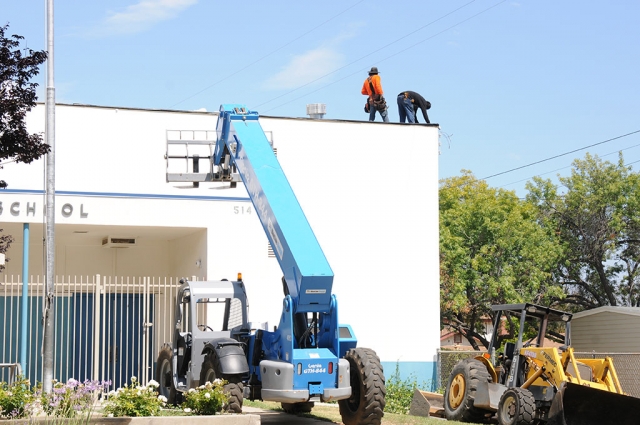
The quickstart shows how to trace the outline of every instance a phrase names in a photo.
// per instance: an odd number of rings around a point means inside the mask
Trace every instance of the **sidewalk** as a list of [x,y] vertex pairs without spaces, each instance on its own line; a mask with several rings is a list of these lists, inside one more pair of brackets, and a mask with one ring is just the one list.
[[330,423],[325,420],[322,420],[311,418],[300,417],[292,414],[285,413],[281,411],[264,410],[259,408],[243,406],[243,414],[259,415],[260,420],[260,424],[296,425],[301,424],[301,425],[322,424],[326,425]]

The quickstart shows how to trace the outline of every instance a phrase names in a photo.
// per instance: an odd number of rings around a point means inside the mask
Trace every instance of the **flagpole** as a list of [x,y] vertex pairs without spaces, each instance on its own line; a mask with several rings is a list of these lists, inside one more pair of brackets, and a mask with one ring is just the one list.
[[54,49],[53,0],[46,0],[47,59],[46,115],[45,130],[46,143],[51,147],[46,159],[46,271],[45,282],[46,286],[43,307],[43,345],[42,349],[43,363],[43,390],[47,393],[51,392],[53,384],[54,348],[55,326],[55,289],[54,285],[55,271],[55,233],[54,229],[55,223],[55,99],[54,76]]

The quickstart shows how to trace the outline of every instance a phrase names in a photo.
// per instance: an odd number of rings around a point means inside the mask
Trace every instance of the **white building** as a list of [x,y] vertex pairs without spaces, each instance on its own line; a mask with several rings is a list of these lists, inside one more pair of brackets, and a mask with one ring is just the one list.
[[[172,307],[169,300],[179,278],[194,276],[201,280],[235,279],[240,271],[248,289],[251,321],[278,323],[283,297],[280,270],[276,259],[269,255],[267,239],[241,182],[236,189],[220,183],[201,183],[197,189],[191,183],[167,183],[166,140],[167,130],[215,130],[218,113],[169,111],[59,104],[56,108],[55,163],[55,267],[57,295],[56,378],[114,378],[116,364],[125,362],[118,382],[132,375],[151,379],[158,348],[169,338]],[[340,322],[352,325],[360,346],[374,348],[382,360],[388,378],[398,365],[403,379],[412,374],[422,383],[435,379],[435,355],[439,344],[438,175],[438,126],[261,117],[259,122],[270,137],[286,175],[335,274],[333,292],[338,298]],[[19,297],[22,279],[25,226],[28,230],[28,273],[30,285],[29,370],[40,377],[40,291],[44,278],[45,158],[30,164],[6,164],[0,175],[10,186],[0,192],[0,229],[16,238],[7,254],[6,268],[0,276],[0,320],[4,313],[4,341],[12,340],[10,351],[5,348],[1,363],[18,362]],[[29,132],[45,132],[45,107],[40,103],[26,118]],[[135,239],[135,246],[116,250],[102,243],[108,237]]]

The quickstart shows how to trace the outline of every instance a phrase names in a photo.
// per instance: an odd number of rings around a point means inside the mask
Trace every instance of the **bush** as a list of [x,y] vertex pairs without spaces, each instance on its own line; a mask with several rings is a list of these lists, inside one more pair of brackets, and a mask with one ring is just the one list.
[[30,407],[34,399],[34,395],[31,389],[29,380],[21,376],[11,385],[5,382],[0,383],[0,418],[16,419],[28,417],[30,413]]
[[161,408],[166,405],[167,399],[156,392],[156,389],[159,385],[155,380],[150,381],[146,387],[139,384],[136,377],[132,377],[130,384],[109,393],[107,401],[104,407],[104,413],[110,417],[118,417],[127,416],[131,417],[148,416],[157,416]]
[[400,380],[399,365],[397,362],[394,374],[385,382],[386,390],[386,404],[384,410],[385,412],[403,414],[408,414],[409,412],[414,391],[418,386],[416,376],[411,375],[405,380]]
[[[40,408],[49,416],[53,416],[63,418],[73,418],[81,414],[91,415],[99,396],[110,383],[108,380],[103,382],[87,380],[83,383],[71,378],[65,384],[54,381],[51,392],[47,393],[43,393],[40,386],[35,387],[35,394],[40,404]],[[39,409],[37,405],[33,405],[31,414],[37,414]]]
[[228,396],[224,393],[223,388],[227,382],[223,380],[217,379],[212,383],[208,382],[196,389],[191,389],[184,394],[184,402],[181,404],[185,412],[197,415],[214,415],[222,410],[223,405],[228,404]]

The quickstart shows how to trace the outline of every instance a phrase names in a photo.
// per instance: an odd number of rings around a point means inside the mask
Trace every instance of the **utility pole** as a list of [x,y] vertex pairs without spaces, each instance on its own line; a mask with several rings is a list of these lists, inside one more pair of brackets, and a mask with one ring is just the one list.
[[55,99],[54,76],[54,49],[53,0],[46,0],[46,26],[47,38],[46,42],[48,55],[47,60],[46,114],[45,132],[46,142],[50,147],[50,151],[47,155],[46,168],[46,260],[45,293],[43,305],[43,345],[42,349],[43,361],[43,389],[45,393],[51,393],[53,385],[54,348],[55,324],[55,289],[54,285],[55,273],[55,233],[54,229],[55,223]]

